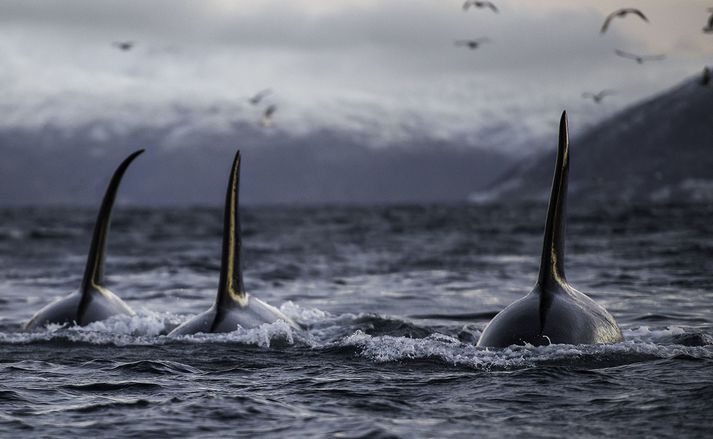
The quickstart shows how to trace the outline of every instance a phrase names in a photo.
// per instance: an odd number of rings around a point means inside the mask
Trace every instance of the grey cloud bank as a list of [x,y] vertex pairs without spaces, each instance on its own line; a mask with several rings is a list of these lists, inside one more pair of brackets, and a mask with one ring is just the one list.
[[[603,38],[597,32],[605,13],[619,4],[614,1],[499,1],[500,15],[479,11],[462,12],[459,1],[226,1],[57,1],[7,1],[0,3],[0,82],[4,98],[0,103],[2,144],[13,149],[26,141],[55,133],[55,149],[68,148],[66,154],[114,155],[132,142],[143,138],[161,151],[194,143],[192,156],[200,156],[215,137],[223,139],[221,151],[253,143],[256,151],[278,147],[301,151],[307,140],[321,145],[309,154],[328,154],[327,143],[346,157],[352,149],[372,158],[374,167],[389,154],[382,149],[425,151],[435,146],[456,156],[464,149],[479,150],[499,159],[495,169],[544,147],[563,107],[582,130],[634,101],[660,90],[697,71],[713,54],[713,37],[700,33],[707,6],[706,2],[633,1],[631,5],[647,9],[652,24],[618,21]],[[267,86],[276,91],[265,103],[278,105],[274,127],[265,133],[256,128],[262,110],[248,104],[247,97]],[[614,56],[615,46],[642,52],[667,52],[667,61],[642,67]],[[599,106],[580,98],[581,92],[612,88],[618,93]],[[454,47],[454,39],[488,36],[494,41],[475,51]],[[116,40],[136,40],[136,48],[123,53],[110,46]],[[280,155],[270,156],[278,167]],[[476,177],[472,189],[482,183]]]
[[199,131],[177,131],[177,127],[162,129],[136,129],[115,137],[110,130],[98,125],[85,126],[68,131],[49,127],[41,129],[0,131],[0,154],[7,159],[0,162],[0,199],[3,205],[32,205],[36,204],[91,205],[98,201],[113,166],[138,145],[150,145],[141,160],[134,165],[122,188],[120,200],[134,204],[151,206],[172,205],[220,205],[229,167],[237,144],[243,152],[241,200],[248,204],[400,203],[453,202],[463,201],[473,189],[485,185],[511,164],[512,160],[499,153],[426,140],[392,144],[379,148],[366,147],[359,136],[347,136],[341,131],[323,130],[300,136],[291,136],[276,132],[267,135],[251,125],[237,123],[231,132]]
[[[241,104],[254,91],[269,85],[277,89],[286,128],[301,129],[353,123],[354,118],[368,120],[379,127],[384,120],[408,123],[414,114],[448,130],[463,132],[480,123],[480,114],[487,111],[505,118],[515,106],[523,111],[517,116],[542,122],[538,109],[563,107],[590,113],[587,105],[578,98],[584,87],[621,88],[621,97],[611,104],[620,106],[673,83],[700,63],[702,56],[713,54],[713,49],[682,59],[673,54],[671,62],[642,73],[640,68],[613,57],[612,47],[640,47],[653,50],[641,35],[625,35],[623,26],[615,26],[604,39],[596,31],[603,16],[584,2],[569,8],[547,2],[501,2],[502,14],[463,13],[458,2],[423,1],[353,2],[281,2],[69,1],[63,2],[11,1],[0,4],[2,68],[8,102],[15,108],[29,107],[32,113],[71,113],[75,104],[96,106],[99,114],[121,106],[145,107],[149,112],[168,111],[175,102],[200,108],[225,99]],[[494,42],[474,52],[453,47],[454,39],[488,35]],[[137,40],[136,49],[123,54],[109,47],[111,41],[120,39]],[[688,46],[698,45],[698,29],[692,27]],[[71,117],[91,119],[97,111],[87,115],[78,114]],[[624,23],[639,30],[639,23]]]

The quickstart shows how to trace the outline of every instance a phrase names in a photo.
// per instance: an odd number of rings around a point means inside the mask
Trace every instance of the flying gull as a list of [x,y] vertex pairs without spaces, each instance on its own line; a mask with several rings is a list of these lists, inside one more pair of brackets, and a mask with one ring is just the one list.
[[462,46],[467,47],[467,48],[472,50],[476,49],[482,44],[491,41],[487,38],[478,38],[480,39],[462,40],[457,40],[453,43],[457,46]]
[[463,5],[463,10],[466,11],[471,7],[482,8],[490,8],[493,12],[498,13],[499,11],[498,9],[492,2],[488,1],[466,0]]
[[260,103],[265,97],[273,93],[271,89],[265,89],[260,91],[250,98],[249,101],[252,105],[256,105]]
[[615,52],[618,56],[636,61],[637,63],[642,64],[646,61],[651,61],[662,60],[666,57],[664,54],[654,55],[641,55],[633,54],[616,48]]
[[638,9],[632,8],[624,8],[613,12],[607,16],[601,28],[600,33],[603,34],[607,31],[611,21],[615,18],[623,18],[629,14],[633,14],[638,16],[647,23],[648,21],[647,17]]
[[124,51],[128,51],[132,49],[134,47],[135,43],[132,41],[117,41],[112,43],[112,47],[113,46],[120,50]]
[[702,29],[704,33],[713,33],[713,8],[709,8],[708,11],[711,12],[711,16],[708,18],[708,22],[706,26]]
[[273,104],[267,107],[264,112],[261,121],[261,125],[266,128],[271,126],[272,124],[272,116],[276,111],[277,110],[277,106]]
[[601,103],[601,101],[605,98],[603,97],[609,96],[614,94],[614,92],[610,90],[602,90],[601,92],[595,93],[586,92],[582,94],[583,99],[584,98],[591,99],[596,103]]

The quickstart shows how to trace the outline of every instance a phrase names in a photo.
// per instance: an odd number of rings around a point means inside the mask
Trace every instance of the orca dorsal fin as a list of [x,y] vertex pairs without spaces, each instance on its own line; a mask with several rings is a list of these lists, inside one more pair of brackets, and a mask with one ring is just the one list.
[[566,110],[561,117],[559,131],[559,139],[555,169],[549,201],[548,211],[545,229],[542,255],[538,280],[538,284],[542,287],[565,284],[566,280],[564,267],[565,257],[565,237],[567,188],[569,164],[569,138]]
[[83,293],[102,284],[104,279],[104,268],[107,238],[110,224],[112,208],[115,201],[117,192],[124,174],[126,170],[133,160],[145,150],[141,149],[131,154],[118,166],[113,175],[105,192],[100,209],[98,213],[94,228],[93,235],[81,288]]
[[242,255],[241,234],[239,210],[239,191],[241,155],[239,149],[235,156],[231,170],[227,189],[224,216],[221,270],[219,287],[216,301],[218,308],[235,305],[245,306],[247,300],[242,275]]

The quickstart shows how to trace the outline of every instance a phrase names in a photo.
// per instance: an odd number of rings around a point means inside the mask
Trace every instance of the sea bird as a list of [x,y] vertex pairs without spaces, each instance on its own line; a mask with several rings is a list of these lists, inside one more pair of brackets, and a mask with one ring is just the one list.
[[477,49],[481,44],[491,41],[487,38],[478,38],[480,39],[462,40],[457,40],[453,43],[457,46],[461,46],[466,47],[469,49],[473,50]]
[[615,11],[608,15],[605,20],[600,30],[600,34],[604,34],[607,30],[609,26],[611,21],[615,18],[623,18],[629,14],[633,14],[638,16],[647,23],[648,21],[647,17],[639,10],[634,8],[624,8]]
[[596,103],[601,103],[601,102],[604,98],[605,97],[614,94],[614,92],[610,90],[603,90],[597,93],[592,93],[588,92],[582,93],[582,97],[584,98],[591,99]]
[[249,99],[249,101],[252,105],[256,105],[260,103],[264,98],[273,93],[271,89],[264,89],[258,92]]
[[709,8],[708,10],[711,14],[708,20],[707,25],[701,30],[705,33],[713,33],[713,8]]
[[276,105],[272,104],[267,107],[264,111],[261,121],[261,125],[266,128],[271,126],[272,124],[272,117],[274,113],[275,113],[277,109]]
[[132,41],[117,41],[112,43],[112,45],[120,50],[124,51],[128,51],[132,49],[135,45],[136,44]]
[[498,13],[499,11],[498,9],[492,2],[488,1],[466,0],[463,5],[463,10],[466,11],[471,7],[482,8],[490,8],[493,12]]
[[662,60],[666,57],[664,54],[654,55],[638,55],[623,51],[619,49],[615,49],[615,52],[618,56],[629,59],[634,60],[639,64],[643,64],[646,61],[651,61]]
[[711,72],[710,68],[706,66],[703,70],[701,80],[701,82],[700,82],[702,86],[706,86],[710,83],[711,79]]

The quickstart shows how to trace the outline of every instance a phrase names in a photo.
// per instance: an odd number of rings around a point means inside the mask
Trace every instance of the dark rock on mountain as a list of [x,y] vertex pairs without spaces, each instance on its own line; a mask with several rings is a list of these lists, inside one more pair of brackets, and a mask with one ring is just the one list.
[[[571,139],[570,202],[626,202],[637,203],[662,202],[713,201],[713,87],[701,85],[698,76],[654,97],[625,109],[589,129],[581,135]],[[553,149],[529,159],[508,171],[485,190],[471,195],[472,201],[487,201],[495,199],[546,200],[549,192],[555,159],[556,132],[552,132]],[[570,126],[578,122],[570,119]]]
[[474,187],[483,187],[514,162],[504,154],[430,139],[423,139],[378,147],[368,146],[365,140],[349,133],[325,130],[299,135],[276,131],[266,132],[247,123],[236,123],[227,129],[191,123],[198,115],[188,115],[188,119],[171,126],[117,129],[108,121],[72,128],[48,126],[37,129],[0,129],[0,205],[54,204],[93,205],[99,201],[112,170],[129,152],[141,147],[148,151],[133,164],[122,184],[119,200],[142,205],[221,205],[230,164],[236,148],[243,150],[241,201],[250,204],[394,203],[451,202],[465,200]]

